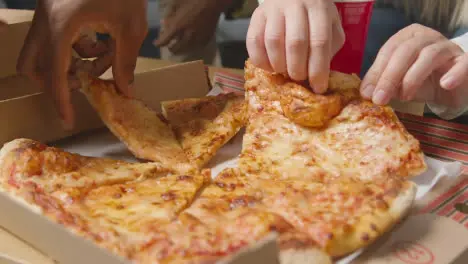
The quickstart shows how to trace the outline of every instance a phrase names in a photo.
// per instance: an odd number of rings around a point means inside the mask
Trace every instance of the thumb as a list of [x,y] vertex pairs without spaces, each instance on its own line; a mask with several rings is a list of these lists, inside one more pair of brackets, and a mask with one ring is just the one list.
[[137,30],[134,28],[125,30],[121,30],[120,34],[117,35],[115,41],[113,64],[113,73],[114,79],[120,92],[127,96],[132,96],[132,91],[131,87],[133,83],[134,76],[134,72],[139,51],[147,32],[146,27],[144,27]]

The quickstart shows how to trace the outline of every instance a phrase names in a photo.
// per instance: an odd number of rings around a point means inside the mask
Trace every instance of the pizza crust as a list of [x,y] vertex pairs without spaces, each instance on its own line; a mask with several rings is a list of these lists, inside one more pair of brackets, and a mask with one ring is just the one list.
[[406,217],[410,211],[416,197],[417,192],[417,188],[416,184],[410,181],[406,181],[405,183],[407,186],[393,201],[393,202],[389,209],[389,213],[395,220],[395,224]]
[[148,107],[141,101],[123,96],[117,90],[113,82],[93,78],[83,74],[80,78],[82,85],[81,91],[86,95],[91,104],[97,111],[103,121],[113,134],[117,136],[128,148],[135,156],[141,159],[159,162],[174,169],[179,173],[192,173],[196,172],[195,166],[190,163],[175,136],[170,126],[164,118]]
[[369,245],[389,231],[405,217],[411,209],[416,195],[416,189],[414,184],[408,181],[404,182],[405,187],[399,190],[398,194],[389,205],[388,209],[384,211],[375,211],[362,217],[354,228],[356,229],[348,236],[337,237],[336,239],[326,251],[334,258],[338,258],[343,257]]
[[[129,148],[137,157],[154,161],[140,165],[114,162],[91,163],[98,168],[80,171],[79,167],[91,159],[64,152],[51,152],[52,159],[38,155],[21,156],[23,150],[48,148],[32,140],[18,139],[6,144],[0,151],[0,190],[38,213],[44,214],[78,234],[90,238],[98,244],[135,261],[173,263],[212,263],[264,238],[273,230],[278,233],[279,257],[281,264],[332,263],[332,258],[342,257],[370,244],[392,228],[408,214],[416,195],[416,186],[405,178],[424,171],[425,166],[419,144],[404,128],[390,108],[380,107],[356,97],[359,78],[332,72],[329,85],[336,95],[318,96],[296,83],[289,88],[283,84],[290,82],[280,75],[271,75],[247,63],[246,75],[247,105],[242,97],[231,95],[163,102],[163,113],[171,124],[140,102],[120,95],[112,82],[83,78],[83,90],[106,124]],[[248,123],[239,169],[226,169],[210,185],[208,173],[190,183],[188,173],[197,172],[246,122],[247,117]],[[19,172],[29,181],[42,188],[14,188],[10,178]],[[56,185],[52,184],[61,178],[50,172],[66,174],[70,164],[75,174]],[[51,200],[52,206],[43,208],[27,195]],[[122,173],[149,171],[137,177],[124,177],[117,172]],[[105,181],[105,173],[122,178]],[[39,168],[51,165],[57,165],[57,170]],[[70,178],[80,183],[62,184]],[[55,216],[52,209],[61,210]],[[321,117],[316,120],[312,113]],[[200,125],[203,129],[192,128]]]

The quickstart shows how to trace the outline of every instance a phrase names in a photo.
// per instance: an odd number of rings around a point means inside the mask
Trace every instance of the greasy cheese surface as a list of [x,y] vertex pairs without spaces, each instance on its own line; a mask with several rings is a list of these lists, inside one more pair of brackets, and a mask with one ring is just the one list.
[[405,183],[400,180],[391,180],[378,183],[363,183],[359,181],[349,180],[339,180],[324,184],[318,183],[307,183],[295,181],[289,182],[285,181],[277,182],[269,180],[252,181],[263,194],[263,202],[267,208],[285,219],[298,230],[302,230],[328,253],[333,256],[342,256],[368,244],[387,231],[401,216],[392,214],[390,207],[394,206],[394,201],[398,194],[406,192],[412,188],[411,184]]
[[192,173],[194,168],[189,162],[185,154],[177,140],[171,128],[156,112],[149,108],[142,102],[138,100],[125,97],[117,92],[115,86],[112,82],[100,80],[92,80],[84,79],[82,91],[84,92],[110,130],[127,145],[130,151],[137,157],[143,159],[160,162],[165,165],[175,169],[181,173]]
[[[99,242],[109,240],[111,249],[114,244],[123,244],[125,256],[132,258],[132,253],[140,251],[154,240],[159,237],[161,232],[165,232],[165,226],[176,220],[180,212],[190,205],[198,191],[209,178],[209,175],[201,176],[172,175],[153,179],[145,179],[140,181],[99,187],[79,194],[79,198],[73,200],[77,202],[68,203],[62,200],[66,212],[83,220]],[[113,241],[109,238],[116,237]],[[52,196],[56,196],[55,192]]]
[[[1,175],[0,180],[1,188],[22,198],[46,215],[75,232],[118,254],[138,263],[211,263],[265,237],[272,231],[279,233],[278,243],[282,260],[288,260],[286,252],[296,255],[291,264],[300,259],[315,263],[330,263],[330,257],[342,256],[368,244],[387,231],[405,214],[414,198],[414,186],[404,178],[420,173],[425,168],[418,142],[406,132],[392,111],[385,107],[378,107],[359,99],[350,101],[323,129],[309,129],[295,123],[285,113],[273,76],[247,64],[246,74],[247,106],[240,97],[227,95],[209,99],[168,102],[164,112],[171,121],[183,148],[179,144],[170,126],[140,102],[119,96],[110,82],[87,83],[83,89],[112,131],[122,139],[137,156],[162,163],[134,164],[96,158],[83,157],[47,147],[34,141],[18,140],[5,146],[0,153]],[[205,185],[210,177],[205,173],[185,173],[195,171],[189,160],[200,168],[242,125],[247,116],[248,122],[238,169],[226,169],[210,185]]]
[[190,205],[200,189],[210,178],[209,171],[204,171],[200,174],[190,175],[178,174],[156,163],[147,163],[135,164],[107,159],[86,157],[69,153],[26,139],[19,139],[5,145],[0,154],[1,164],[0,190],[6,191],[20,197],[47,216],[71,230],[124,257],[130,258],[163,235],[165,226],[176,220],[180,212]]
[[413,176],[421,173],[424,168],[423,158],[419,148],[419,142],[404,132],[402,126],[392,120],[393,115],[379,114],[372,116],[372,112],[381,110],[375,109],[368,102],[358,102],[347,106],[342,112],[326,129],[310,129],[299,126],[283,116],[274,114],[251,114],[248,128],[243,143],[243,151],[238,165],[244,172],[266,178],[314,180],[323,181],[332,177],[350,177],[370,181],[378,177],[400,176],[404,177]]
[[[239,174],[238,170],[225,169],[216,179],[213,183],[209,185],[187,210],[180,215],[179,220],[164,228],[170,235],[168,239],[171,246],[167,248],[162,241],[156,242],[139,255],[145,259],[158,260],[158,263],[179,263],[175,260],[205,260],[232,252],[266,237],[272,231],[278,232],[280,236],[278,241],[281,249],[285,250],[289,248],[316,248],[316,244],[304,234],[296,229],[281,216],[268,210],[262,202],[262,193],[245,182],[246,178]],[[316,254],[322,256],[325,261],[320,263],[330,263],[326,255],[317,249]]]
[[[332,256],[337,257],[345,255],[368,244],[388,230],[401,219],[412,203],[415,191],[413,185],[404,179],[422,173],[426,168],[418,141],[407,132],[389,107],[378,106],[354,96],[354,92],[349,91],[349,100],[335,117],[319,128],[308,128],[300,125],[284,112],[285,105],[281,103],[284,92],[280,90],[284,77],[261,70],[246,62],[246,88],[248,108],[248,123],[239,162],[240,174],[245,174],[248,184],[261,191],[262,202],[270,211],[280,215],[296,228],[304,232],[324,250]],[[299,98],[305,102],[308,98]]]
[[360,99],[350,102],[326,127],[318,129],[306,128],[295,123],[286,117],[281,109],[273,82],[276,77],[252,66],[247,63],[246,76],[246,86],[248,97],[248,114],[249,122],[243,144],[243,148],[239,165],[242,171],[249,174],[282,179],[300,178],[318,180],[324,180],[337,177],[350,177],[365,180],[371,180],[377,177],[387,177],[392,176],[411,177],[419,174],[426,169],[418,141],[406,131],[390,108],[377,106]]
[[35,141],[24,139],[20,139],[11,142],[5,145],[4,149],[12,149],[3,158],[4,165],[1,169],[3,175],[8,175],[7,179],[3,177],[0,181],[4,188],[16,188],[18,189],[32,183],[45,192],[50,192],[64,188],[71,187],[79,187],[96,186],[119,183],[138,179],[144,177],[157,177],[171,172],[171,170],[157,163],[130,163],[126,162],[100,158],[101,159],[86,157],[66,152],[57,148],[49,147]]
[[240,96],[233,94],[219,94],[221,95],[198,99],[186,99],[178,101],[163,102],[162,105],[164,114],[174,128],[175,133],[190,161],[194,164],[201,168],[215,155],[217,151],[233,137],[245,124],[245,109],[244,96]]

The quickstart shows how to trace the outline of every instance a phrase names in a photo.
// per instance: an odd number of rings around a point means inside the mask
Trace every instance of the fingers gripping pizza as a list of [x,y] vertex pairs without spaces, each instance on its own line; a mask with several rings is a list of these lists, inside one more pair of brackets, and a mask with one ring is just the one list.
[[[414,200],[415,186],[407,179],[426,170],[419,144],[405,129],[390,108],[377,106],[360,98],[358,88],[360,80],[355,76],[332,72],[329,83],[330,91],[324,95],[313,94],[308,88],[281,75],[266,72],[246,62],[246,96],[226,94],[204,98],[162,102],[163,116],[146,107],[143,102],[119,94],[113,83],[82,76],[82,89],[107,126],[137,157],[150,161],[146,163],[131,163],[100,158],[85,157],[49,147],[31,140],[19,139],[6,144],[0,152],[0,190],[81,236],[136,263],[213,263],[263,239],[273,231],[277,233],[280,263],[331,263],[333,259],[350,253],[371,243],[403,218]],[[212,181],[209,170],[202,169],[221,147],[243,127],[247,125],[237,169],[225,169]]]
[[106,125],[121,141],[125,143],[131,152],[137,157],[142,159],[161,162],[176,169],[182,173],[187,173],[193,171],[194,167],[189,161],[183,150],[177,140],[170,126],[164,118],[148,107],[142,102],[132,98],[128,98],[118,92],[113,82],[90,78],[86,74],[79,77],[82,82],[82,91],[96,110]]

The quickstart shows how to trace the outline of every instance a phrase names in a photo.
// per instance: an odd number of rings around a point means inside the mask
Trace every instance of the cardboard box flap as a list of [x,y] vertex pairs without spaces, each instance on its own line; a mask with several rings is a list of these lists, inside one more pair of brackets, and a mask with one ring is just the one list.
[[42,92],[40,88],[32,81],[28,78],[18,75],[14,75],[12,76],[8,76],[0,79],[0,101],[12,99],[12,98],[16,98]]
[[[103,127],[103,123],[84,95],[79,91],[72,91],[72,101],[75,112],[75,129],[71,131],[64,131],[52,99],[50,95],[36,91],[40,90],[21,76],[8,77],[0,80],[0,99],[5,99],[0,101],[0,120],[6,120],[9,124],[0,130],[0,145],[17,138],[23,137],[45,142],[55,141],[78,133]],[[209,87],[204,66],[201,60],[184,64],[176,65],[149,71],[143,71],[135,74],[135,96],[156,110],[160,110],[160,102],[164,100],[171,100],[190,97],[203,97],[208,91]],[[21,96],[19,97],[9,98],[13,96]]]
[[3,212],[8,212],[9,217],[0,217],[0,225],[6,228],[30,243],[43,252],[47,252],[48,255],[61,263],[73,264],[90,263],[100,263],[104,264],[109,263],[128,263],[119,257],[107,251],[100,248],[90,241],[73,234],[63,226],[55,224],[44,216],[34,212],[22,203],[12,199],[3,193],[0,193],[0,206]]
[[[145,102],[150,107],[160,112],[160,101],[188,98],[193,98],[205,96],[209,91],[209,85],[204,65],[202,61],[195,61],[193,62],[170,66],[151,71],[141,72],[135,79],[135,97]],[[153,98],[157,98],[157,100],[153,100]]]
[[27,10],[0,9],[0,18],[8,23],[8,28],[0,32],[0,38],[2,40],[2,47],[0,50],[0,78],[16,74],[16,63],[25,39],[30,27],[30,21],[32,20],[34,12]]
[[[135,71],[133,72],[138,73],[140,73],[157,69],[173,65],[176,65],[177,63],[171,61],[152,59],[151,58],[139,57],[136,63]],[[111,67],[100,77],[103,79],[113,79],[112,67]],[[79,56],[76,53],[75,56]]]
[[72,102],[74,106],[76,119],[74,131],[64,131],[62,124],[52,99],[48,94],[42,93],[33,94],[11,99],[0,101],[0,120],[4,120],[8,123],[0,131],[0,146],[16,138],[28,138],[44,142],[48,142],[56,140],[81,132],[81,131],[103,127],[103,123],[94,110],[89,104],[86,98],[78,91],[72,92]]
[[254,245],[241,251],[236,254],[225,259],[217,262],[219,264],[253,264],[262,263],[275,264],[279,264],[279,253],[277,245],[277,233],[273,233]]
[[0,19],[10,25],[21,23],[30,23],[30,21],[32,21],[34,15],[34,11],[30,10],[26,10],[8,9],[0,9]]
[[432,263],[452,263],[468,249],[468,231],[464,226],[444,217],[430,214],[421,214],[411,216],[397,228],[369,248],[355,263],[377,264],[392,263],[413,263],[417,264]]
[[55,264],[51,259],[44,255],[36,249],[32,247],[28,244],[3,229],[0,228],[0,263],[2,263],[2,259],[15,263],[20,264]]
[[[7,228],[42,252],[46,252],[53,259],[60,263],[72,264],[91,263],[109,264],[128,263],[130,262],[123,259],[99,247],[92,242],[84,238],[74,234],[64,227],[51,221],[43,215],[35,213],[22,202],[16,200],[4,193],[0,193],[0,208],[4,211],[9,211],[9,217],[0,217],[0,226]],[[275,264],[279,263],[278,258],[278,252],[276,240],[277,235],[273,233],[257,244],[245,249],[234,255],[218,261],[219,264],[247,264],[268,263]],[[14,252],[10,255],[4,253],[0,253],[0,261],[7,263],[24,264],[28,263],[41,264],[51,264],[55,262],[42,256],[38,252],[34,252],[34,248],[29,248],[24,245],[13,245],[16,251],[19,247],[24,251],[30,251],[30,262],[15,258]],[[3,238],[1,241],[7,241]],[[23,258],[26,255],[22,253]]]

